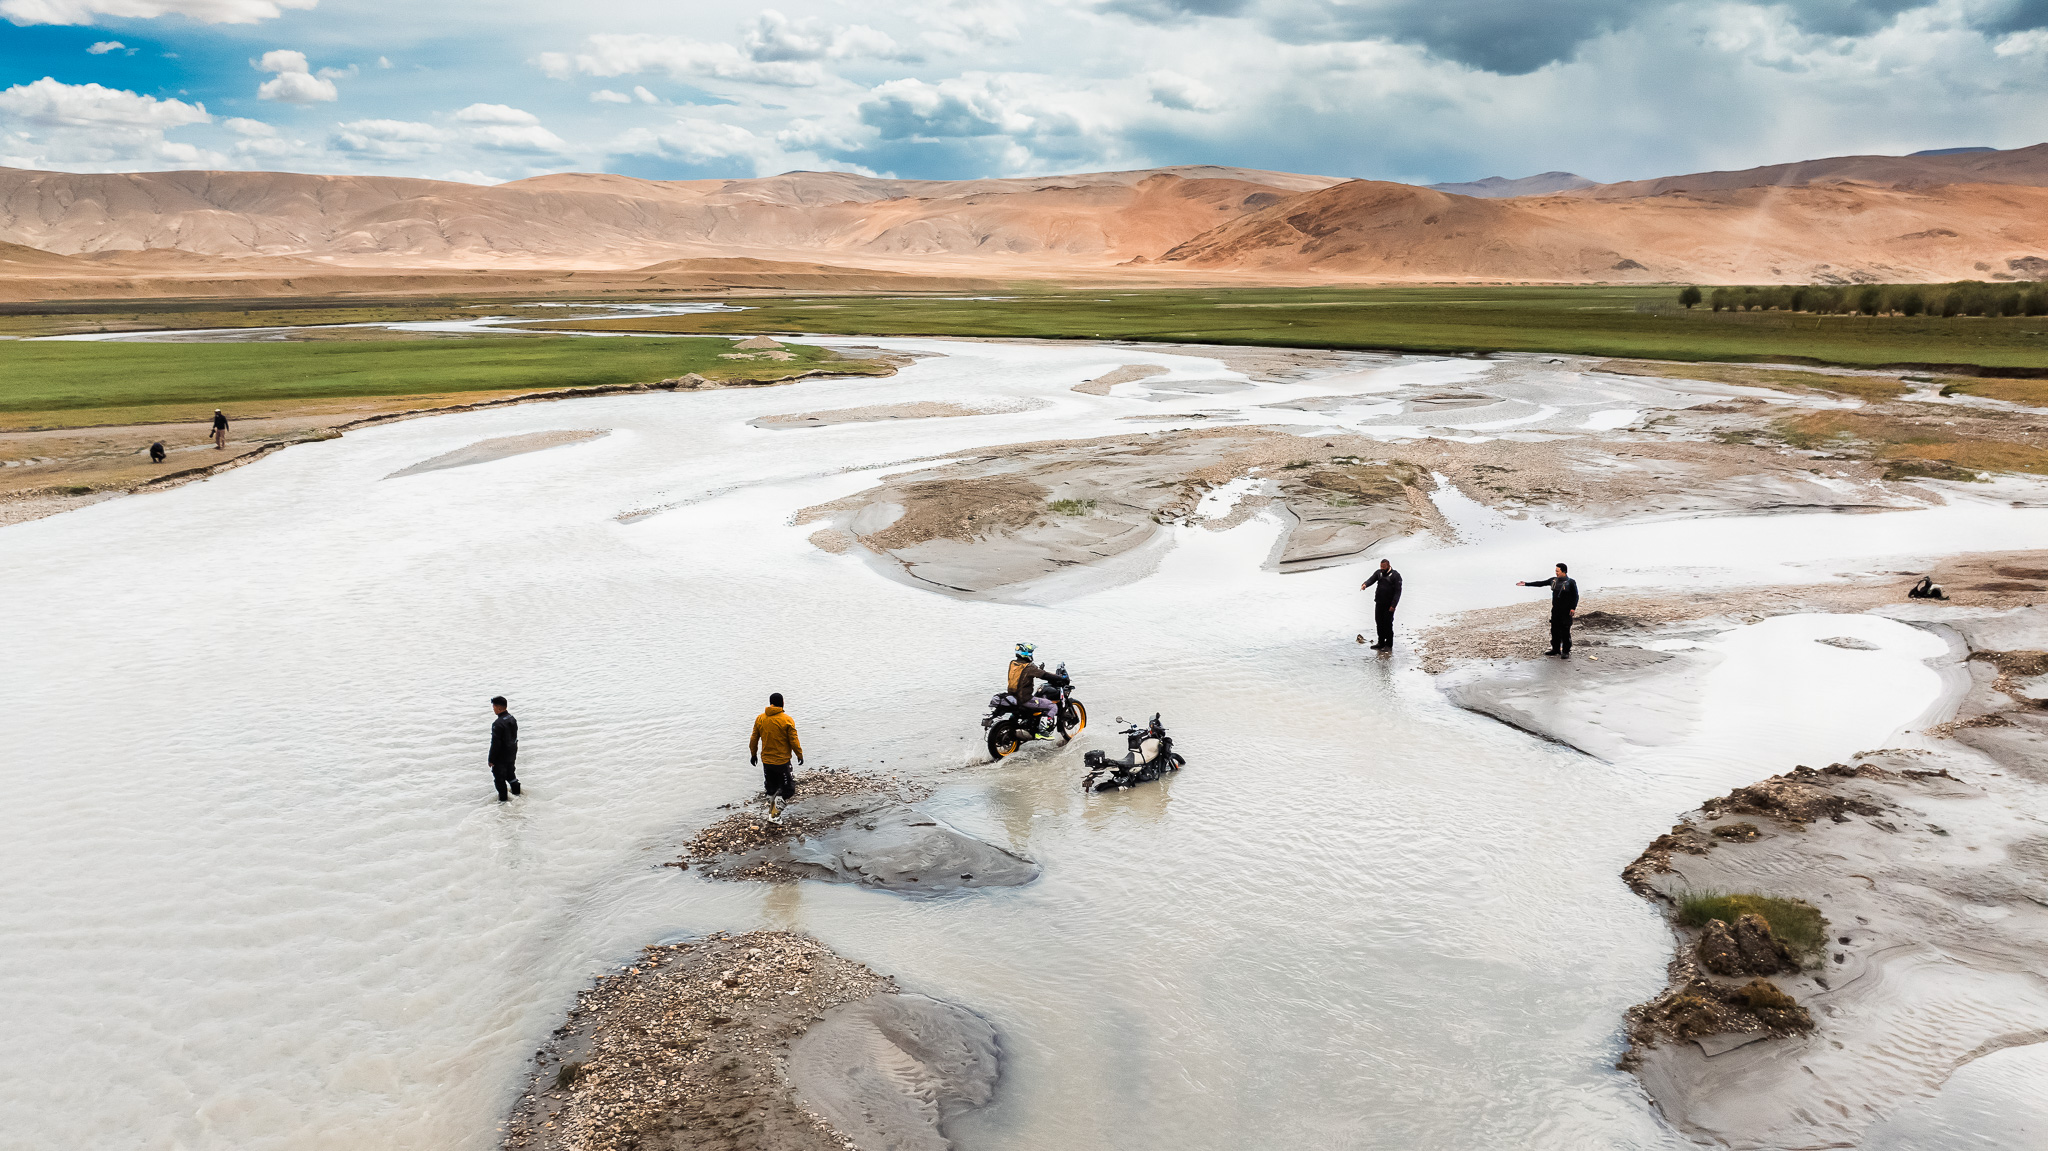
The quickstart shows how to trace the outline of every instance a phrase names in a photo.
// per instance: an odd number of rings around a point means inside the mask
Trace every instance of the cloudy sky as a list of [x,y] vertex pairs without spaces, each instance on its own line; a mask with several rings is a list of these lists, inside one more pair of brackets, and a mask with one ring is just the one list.
[[1569,170],[1603,181],[1843,154],[1978,145],[2017,147],[2048,140],[2048,0],[1794,0],[1784,3],[1642,0],[906,0],[898,3],[494,0],[480,5],[388,0],[0,0],[0,166],[86,171],[234,168],[417,176],[487,183],[570,169],[675,179],[831,168],[922,179],[1017,175],[1207,163],[1419,182]]

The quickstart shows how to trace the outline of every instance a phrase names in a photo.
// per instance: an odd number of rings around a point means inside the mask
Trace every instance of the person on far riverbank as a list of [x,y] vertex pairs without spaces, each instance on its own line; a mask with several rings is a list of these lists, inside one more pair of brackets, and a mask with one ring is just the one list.
[[224,450],[226,444],[229,422],[222,409],[216,409],[212,422],[212,436],[217,450]]
[[791,760],[793,755],[796,766],[803,764],[803,751],[793,719],[784,710],[784,699],[781,693],[770,693],[767,707],[755,720],[749,742],[750,764],[757,764],[762,767],[770,821],[779,822],[783,808],[796,796]]
[[1377,570],[1361,585],[1361,590],[1374,589],[1374,611],[1377,639],[1371,646],[1374,650],[1390,651],[1393,645],[1393,617],[1402,594],[1403,582],[1401,574],[1392,568],[1390,561],[1382,559]]
[[1543,654],[1568,659],[1572,644],[1571,627],[1579,601],[1577,582],[1568,575],[1568,566],[1561,562],[1555,565],[1555,576],[1539,581],[1518,581],[1516,586],[1537,587],[1550,587],[1552,595],[1550,622],[1551,648]]
[[496,718],[492,722],[490,748],[487,758],[499,802],[508,802],[511,795],[521,795],[521,784],[516,775],[516,761],[518,745],[518,725],[515,717],[510,714],[505,696],[494,696],[490,702]]

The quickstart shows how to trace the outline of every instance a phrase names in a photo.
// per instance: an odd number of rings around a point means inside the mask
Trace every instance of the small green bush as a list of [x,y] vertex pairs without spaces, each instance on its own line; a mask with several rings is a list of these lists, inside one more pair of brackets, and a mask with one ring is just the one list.
[[1800,956],[1809,957],[1819,954],[1826,944],[1827,922],[1817,907],[1800,900],[1774,897],[1753,893],[1725,893],[1709,890],[1681,892],[1678,897],[1679,921],[1690,928],[1702,928],[1709,920],[1718,919],[1732,926],[1742,914],[1755,913],[1769,923],[1773,934]]
[[1062,499],[1049,502],[1050,510],[1059,515],[1074,516],[1085,516],[1093,513],[1097,505],[1097,501],[1093,499]]

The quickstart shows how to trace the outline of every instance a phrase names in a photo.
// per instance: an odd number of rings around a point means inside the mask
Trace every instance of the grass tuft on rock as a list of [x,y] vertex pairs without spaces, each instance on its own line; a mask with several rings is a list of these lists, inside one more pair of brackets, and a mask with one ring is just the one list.
[[1718,919],[1732,926],[1741,915],[1751,913],[1759,915],[1770,925],[1772,933],[1801,957],[1818,955],[1826,944],[1827,921],[1816,907],[1801,900],[1775,897],[1752,893],[1729,893],[1707,890],[1681,892],[1677,898],[1680,923],[1689,928],[1702,928],[1708,921]]

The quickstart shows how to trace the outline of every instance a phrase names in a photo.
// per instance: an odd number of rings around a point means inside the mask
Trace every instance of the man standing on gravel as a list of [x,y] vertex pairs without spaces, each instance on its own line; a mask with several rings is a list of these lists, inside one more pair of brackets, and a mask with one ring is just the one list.
[[518,725],[516,719],[509,713],[507,701],[504,696],[495,696],[490,701],[495,717],[491,729],[490,749],[487,756],[499,802],[509,802],[509,796],[521,794],[521,784],[516,775],[516,761],[518,745]]
[[1394,613],[1401,597],[1403,581],[1400,573],[1391,568],[1390,561],[1382,559],[1377,570],[1361,585],[1361,590],[1374,589],[1374,612],[1377,634],[1376,642],[1371,645],[1374,650],[1390,651],[1393,644],[1393,623]]
[[1576,581],[1568,576],[1566,563],[1557,563],[1553,578],[1540,581],[1518,581],[1517,586],[1536,587],[1550,587],[1552,595],[1550,622],[1551,648],[1545,654],[1568,659],[1572,644],[1571,627],[1579,601],[1579,594]]
[[221,409],[216,409],[212,422],[212,437],[218,450],[224,450],[229,426],[229,422]]
[[790,759],[800,766],[803,761],[803,752],[795,725],[783,708],[784,699],[780,693],[771,693],[766,709],[756,719],[749,742],[750,763],[762,766],[770,820],[779,822],[783,808],[796,796]]

